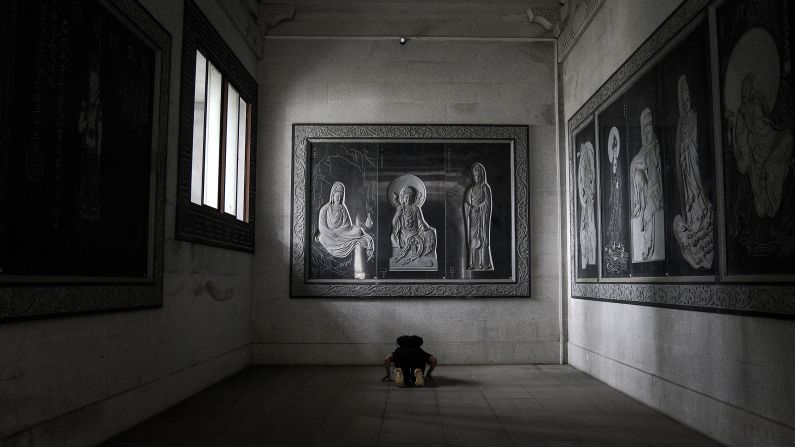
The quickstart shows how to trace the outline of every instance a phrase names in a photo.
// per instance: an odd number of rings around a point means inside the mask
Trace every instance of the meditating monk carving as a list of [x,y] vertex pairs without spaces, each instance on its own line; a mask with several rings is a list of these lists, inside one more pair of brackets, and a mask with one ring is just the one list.
[[[390,237],[393,252],[390,261],[390,270],[437,270],[436,244],[437,244],[436,230],[426,222],[421,209],[425,199],[424,195],[425,187],[420,179],[412,175],[404,175],[392,182],[389,189],[392,195],[392,202],[396,208],[392,221],[392,229]],[[400,188],[399,193],[393,190]]]
[[793,138],[791,129],[777,127],[767,100],[760,90],[756,76],[751,72],[743,77],[741,89],[741,103],[734,120],[733,133],[734,149],[738,171],[749,176],[754,197],[756,214],[760,217],[772,217],[777,214],[783,197],[784,184],[788,176],[793,150]]
[[332,186],[328,203],[324,204],[320,209],[318,221],[318,231],[315,238],[332,256],[340,258],[346,257],[358,246],[364,247],[368,260],[373,259],[374,249],[373,238],[362,230],[361,225],[352,223],[349,212],[345,203],[345,185],[340,182],[335,182]]

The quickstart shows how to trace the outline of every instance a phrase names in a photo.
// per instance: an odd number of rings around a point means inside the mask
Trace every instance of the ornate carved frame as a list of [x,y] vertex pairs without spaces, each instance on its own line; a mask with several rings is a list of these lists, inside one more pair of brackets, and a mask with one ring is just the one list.
[[0,322],[98,312],[141,309],[162,306],[166,164],[171,61],[171,35],[136,0],[109,0],[99,2],[115,14],[121,22],[130,27],[155,53],[156,64],[153,97],[153,129],[151,153],[151,175],[149,241],[150,245],[149,272],[144,278],[122,278],[82,277],[67,284],[49,281],[44,277],[35,277],[11,283],[5,282],[0,285]]
[[[694,277],[691,284],[687,278],[679,278],[677,283],[652,283],[658,279],[651,278],[646,282],[617,283],[613,282],[585,283],[576,281],[576,272],[572,271],[568,277],[571,298],[721,313],[790,318],[795,318],[795,289],[790,285],[756,284],[728,284],[727,279],[719,274],[708,279],[714,283],[705,283],[703,277]],[[642,70],[675,43],[677,37],[696,18],[708,20],[708,6],[714,2],[710,0],[685,0],[663,23],[585,103],[572,117],[567,124],[568,143],[567,158],[568,179],[570,191],[576,183],[574,137],[577,130],[598,113],[600,107],[604,105]],[[570,220],[576,215],[576,192],[569,195],[568,212]],[[573,248],[577,237],[576,225],[569,225],[569,243]],[[576,249],[569,252],[570,271],[576,265]]]
[[[460,297],[467,296],[490,297],[529,297],[530,291],[529,207],[528,158],[528,126],[428,125],[311,125],[295,124],[293,128],[293,195],[291,237],[291,297],[390,297],[394,296],[411,297]],[[311,144],[314,139],[339,139],[343,141],[368,140],[447,140],[459,142],[469,140],[481,140],[508,141],[513,144],[513,184],[515,201],[513,205],[514,221],[514,276],[510,282],[490,282],[473,280],[457,281],[383,281],[378,279],[325,281],[319,282],[307,281],[307,254],[309,249],[308,224],[308,186],[311,182],[308,164]]]

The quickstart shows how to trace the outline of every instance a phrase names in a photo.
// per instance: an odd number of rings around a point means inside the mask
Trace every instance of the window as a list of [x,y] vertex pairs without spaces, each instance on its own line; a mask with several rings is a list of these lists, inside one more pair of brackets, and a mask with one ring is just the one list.
[[191,186],[191,202],[198,205],[205,205],[236,217],[240,221],[248,221],[246,210],[248,203],[246,189],[249,172],[248,168],[249,150],[250,106],[214,65],[200,52],[200,51],[196,52],[196,62],[193,119]]
[[179,178],[178,185],[176,235],[178,239],[252,252],[254,245],[253,215],[255,148],[256,137],[255,128],[257,86],[252,77],[194,3],[190,0],[186,0],[181,109]]

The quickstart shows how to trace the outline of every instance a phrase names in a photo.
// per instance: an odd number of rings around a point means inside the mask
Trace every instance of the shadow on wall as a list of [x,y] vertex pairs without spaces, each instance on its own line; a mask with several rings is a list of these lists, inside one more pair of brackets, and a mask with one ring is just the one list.
[[[315,41],[310,52],[304,43],[281,40],[276,43],[266,42],[266,58],[271,64],[262,70],[260,103],[261,153],[268,152],[267,161],[259,163],[257,194],[258,227],[255,278],[271,277],[268,283],[255,279],[255,286],[254,343],[261,343],[268,357],[265,363],[338,365],[347,364],[382,365],[383,358],[394,350],[397,336],[404,334],[429,334],[432,322],[421,319],[419,306],[409,300],[369,299],[293,299],[289,297],[292,193],[292,125],[296,123],[350,123],[425,122],[427,117],[409,112],[424,105],[406,106],[395,81],[401,76],[412,77],[411,73],[393,73],[389,79],[381,80],[379,74],[390,59],[406,59],[405,51],[397,41]],[[407,320],[403,313],[416,316]],[[268,297],[259,303],[256,297]],[[416,97],[421,103],[429,100]],[[435,118],[441,123],[445,116]],[[434,346],[426,341],[425,346]]]
[[[701,430],[706,429],[706,434],[723,442],[735,442],[748,436],[741,433],[742,428],[727,429],[725,421],[737,421],[737,408],[745,409],[754,418],[762,418],[771,421],[786,421],[793,413],[791,394],[775,388],[785,373],[787,360],[769,362],[765,361],[776,348],[766,347],[767,332],[783,334],[787,331],[782,325],[785,321],[677,310],[646,308],[652,314],[650,332],[655,349],[646,351],[652,356],[646,360],[640,359],[640,368],[652,374],[651,405],[677,420]],[[770,442],[775,443],[776,434],[770,432]],[[780,371],[776,370],[779,365],[784,365]]]
[[443,339],[440,328],[434,329],[434,322],[421,317],[419,304],[397,298],[393,303],[382,300],[325,299],[287,299],[283,301],[268,300],[259,304],[265,310],[270,307],[267,319],[254,320],[254,344],[260,349],[259,360],[255,349],[254,364],[307,365],[381,365],[384,357],[395,349],[397,336],[408,334],[418,334],[426,340],[422,348],[435,355],[439,349],[438,341]]

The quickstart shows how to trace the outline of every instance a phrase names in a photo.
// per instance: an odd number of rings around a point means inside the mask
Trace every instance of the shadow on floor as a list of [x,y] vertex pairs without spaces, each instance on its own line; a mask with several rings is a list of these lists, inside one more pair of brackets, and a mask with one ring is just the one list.
[[491,447],[556,446],[630,446],[703,447],[720,445],[703,435],[568,366],[554,367],[521,365],[513,366],[440,366],[431,387],[403,389],[377,379],[384,373],[380,367],[253,367],[241,372],[106,442],[104,447],[211,446],[264,447],[307,446],[336,447],[456,446]]

